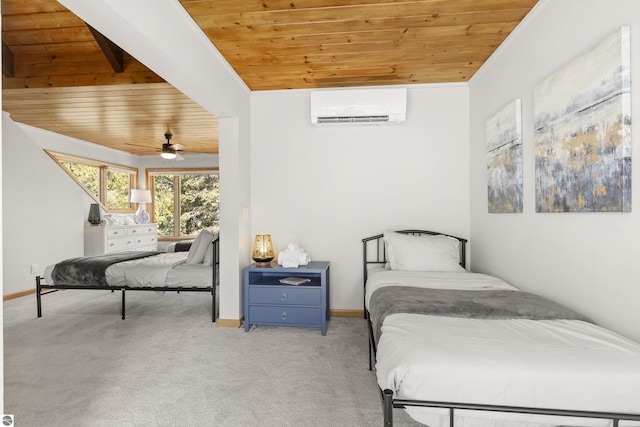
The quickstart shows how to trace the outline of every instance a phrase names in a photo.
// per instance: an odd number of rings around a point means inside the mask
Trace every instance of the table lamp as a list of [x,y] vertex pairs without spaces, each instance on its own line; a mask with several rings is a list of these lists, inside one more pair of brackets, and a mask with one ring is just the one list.
[[149,221],[149,215],[145,209],[145,204],[151,203],[151,195],[150,190],[138,189],[132,189],[131,192],[130,202],[138,204],[138,208],[134,215],[134,221],[138,224],[147,224]]
[[275,256],[271,236],[268,234],[258,234],[255,238],[254,245],[252,253],[252,258],[256,263],[256,265],[262,266],[269,265]]

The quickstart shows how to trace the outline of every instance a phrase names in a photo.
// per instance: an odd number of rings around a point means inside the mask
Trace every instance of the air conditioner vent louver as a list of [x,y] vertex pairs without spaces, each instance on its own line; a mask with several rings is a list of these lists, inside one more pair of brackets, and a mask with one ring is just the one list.
[[317,117],[317,124],[330,123],[382,123],[389,122],[389,115],[379,115],[377,116],[349,116],[335,117],[327,116]]
[[405,121],[406,116],[407,88],[377,88],[375,89],[353,89],[331,90],[318,90],[310,92],[310,103],[311,123],[317,125],[346,125],[353,124],[368,125],[401,123]]

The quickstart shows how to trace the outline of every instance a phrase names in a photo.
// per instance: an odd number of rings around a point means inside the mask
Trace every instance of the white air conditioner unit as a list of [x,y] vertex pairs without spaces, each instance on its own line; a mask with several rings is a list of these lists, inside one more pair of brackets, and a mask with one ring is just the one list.
[[400,123],[406,120],[406,102],[407,92],[406,88],[389,88],[387,89],[360,89],[338,90],[320,90],[310,92],[310,100],[311,122],[316,125],[325,124],[367,124]]

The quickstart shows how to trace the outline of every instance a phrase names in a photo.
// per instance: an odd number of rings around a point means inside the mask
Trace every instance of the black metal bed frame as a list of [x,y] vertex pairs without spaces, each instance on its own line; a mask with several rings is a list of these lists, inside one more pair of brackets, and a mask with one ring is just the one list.
[[[393,408],[420,407],[441,408],[448,409],[450,427],[455,427],[455,410],[467,410],[557,416],[563,416],[580,418],[603,419],[613,421],[613,426],[618,427],[620,421],[640,421],[640,413],[635,414],[557,409],[464,403],[458,402],[426,401],[394,398],[392,389],[380,390],[383,409],[384,426],[393,427]],[[362,239],[363,247],[363,282],[366,299],[366,285],[369,267],[377,265],[383,265],[387,262],[386,251],[383,238],[384,234],[380,234]],[[444,235],[458,240],[460,249],[460,265],[465,268],[466,262],[466,239],[442,233],[424,230],[400,230],[395,232],[410,235]],[[377,346],[370,316],[366,305],[364,305],[365,320],[367,319],[369,335],[369,370],[373,370],[373,364],[376,358]]]
[[[119,286],[86,286],[43,283],[43,276],[36,276],[37,318],[42,317],[42,296],[50,293],[68,289],[110,290],[113,292],[117,291],[121,291],[121,318],[125,320],[125,297],[126,291],[145,291],[168,292],[210,292],[212,299],[211,312],[212,322],[216,322],[216,285],[218,284],[219,274],[218,270],[219,266],[219,236],[212,241],[213,249],[212,278],[212,286],[202,287],[171,287],[167,286],[151,287]],[[44,288],[49,290],[45,292],[42,292]]]

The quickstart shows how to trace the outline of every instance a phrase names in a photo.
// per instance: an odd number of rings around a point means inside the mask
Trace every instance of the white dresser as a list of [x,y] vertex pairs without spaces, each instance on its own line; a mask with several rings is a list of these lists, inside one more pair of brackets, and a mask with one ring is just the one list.
[[85,256],[100,255],[108,253],[127,251],[156,251],[158,241],[156,224],[146,224],[142,225],[119,225],[97,226],[89,226],[85,228],[84,239],[84,252]]

